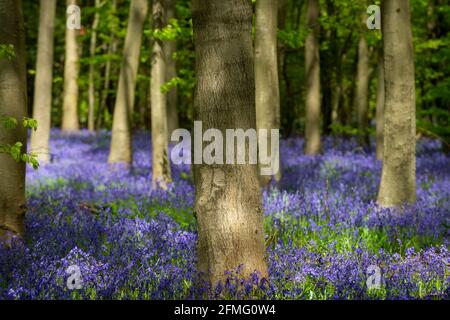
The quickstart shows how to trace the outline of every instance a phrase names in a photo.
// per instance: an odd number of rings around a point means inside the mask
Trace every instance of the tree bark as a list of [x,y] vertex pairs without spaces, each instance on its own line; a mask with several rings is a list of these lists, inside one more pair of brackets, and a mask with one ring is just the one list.
[[305,111],[306,115],[305,132],[305,154],[312,155],[319,153],[321,149],[320,126],[320,107],[320,64],[318,40],[319,20],[318,22],[319,12],[319,0],[308,0],[307,17],[307,26],[312,29],[307,36],[305,46],[305,59],[306,81],[306,98]]
[[[79,131],[78,102],[78,98],[79,94],[78,90],[79,62],[79,46],[77,40],[77,36],[80,30],[66,28],[65,41],[66,41],[65,50],[64,84],[64,94],[63,111],[62,130],[65,132]],[[67,6],[72,5],[77,5],[77,0],[67,0]]]
[[[13,45],[15,56],[10,59],[4,57],[0,59],[0,115],[16,118],[20,123],[27,114],[26,64],[25,59],[25,34],[22,10],[22,0],[0,0],[0,20],[2,24],[0,31],[0,44]],[[24,218],[26,209],[25,190],[25,162],[17,163],[9,154],[0,154],[0,240],[5,241],[12,235],[22,236],[25,230],[24,225]],[[26,150],[26,129],[20,125],[14,129],[6,129],[0,125],[0,143],[14,145],[17,141],[23,144],[22,152]]]
[[[95,95],[95,68],[94,63],[95,62],[91,61],[89,68],[89,78],[88,83],[89,81],[88,96],[89,103],[88,110],[88,130],[92,132],[95,130],[95,100],[96,102]],[[97,30],[99,22],[100,17],[98,12],[95,12],[94,19],[92,25],[92,33],[90,41],[90,54],[91,60],[95,57],[96,52],[97,38]],[[98,10],[100,6],[100,0],[95,0],[95,8]]]
[[384,77],[384,60],[382,52],[380,52],[377,69],[377,87],[376,110],[376,156],[377,160],[382,160],[383,154],[383,141],[384,113],[385,96]]
[[[278,5],[276,1],[268,0],[259,0],[256,4],[255,65],[256,99],[256,117],[257,129],[267,129],[269,133],[271,129],[280,129],[280,97],[278,71],[277,46]],[[262,186],[267,186],[270,182],[273,176],[260,176],[260,181]],[[271,140],[269,134],[267,147],[269,152],[267,156],[271,157]],[[281,169],[274,177],[277,182],[281,179]]]
[[416,163],[415,152],[416,142],[415,138],[416,130],[415,103],[415,82],[412,34],[410,22],[410,5],[408,0],[385,0],[382,4],[382,28],[384,51],[385,93],[385,108],[383,164],[378,200],[380,205],[386,207],[396,206],[406,203],[413,203],[416,199]]
[[[111,68],[112,67],[110,58],[105,64],[104,83],[100,96],[101,97],[98,109],[97,117],[96,121],[96,125],[97,133],[100,129],[102,124],[103,115],[105,106],[106,106],[109,93],[110,84]],[[110,57],[117,52],[117,40],[114,33],[112,32],[108,47],[107,53],[109,58]],[[112,7],[112,14],[116,15],[117,4],[117,0],[113,0],[111,5]]]
[[40,0],[40,13],[39,24],[38,47],[36,69],[36,74],[34,87],[33,117],[38,123],[38,127],[36,131],[32,131],[31,136],[31,146],[30,151],[37,154],[37,158],[41,165],[50,162],[49,139],[50,139],[51,119],[52,95],[53,73],[54,39],[54,25],[56,9],[56,0]]
[[[285,30],[284,29],[286,25],[286,20],[288,8],[288,1],[286,0],[277,0],[278,6],[278,15],[277,19],[278,29],[283,30]],[[281,41],[277,41],[278,53],[277,51],[278,65],[278,70],[283,70],[283,68],[285,53],[286,48],[285,47]]]
[[148,0],[131,0],[127,31],[119,79],[118,90],[115,104],[112,133],[112,138],[109,159],[109,163],[119,163],[132,164],[131,122],[131,111],[134,104],[136,80],[139,62],[143,28],[148,9]]
[[[321,66],[320,71],[322,98],[321,102],[322,118],[322,132],[325,136],[331,134],[332,116],[335,99],[333,88],[333,84],[334,76],[338,73],[336,71],[339,58],[339,52],[337,43],[338,39],[337,28],[334,26],[329,29],[321,28],[321,42],[328,42],[328,46],[324,46],[320,45],[319,54],[320,62]],[[329,16],[334,16],[336,11],[334,1],[327,0],[325,3],[326,9],[326,14]],[[337,88],[337,78],[335,82]]]
[[[167,184],[171,179],[170,164],[168,154],[168,132],[167,125],[168,121],[167,116],[167,95],[161,91],[161,86],[165,83],[166,75],[166,58],[161,39],[155,38],[153,42],[153,54],[151,76],[151,115],[152,137],[152,182],[154,187],[160,186],[165,189]],[[164,0],[153,0],[153,20],[154,30],[162,29],[164,26]]]
[[[179,122],[177,109],[178,101],[178,90],[176,86],[170,89],[167,93],[167,109],[168,129],[168,133],[169,139],[172,132],[179,127]],[[163,41],[163,47],[165,55],[166,67],[166,81],[170,81],[177,76],[176,67],[176,62],[173,58],[173,55],[176,51],[176,41]],[[176,18],[176,0],[165,0],[165,26],[170,22],[170,20]]]
[[[217,128],[225,136],[225,129],[239,128],[245,130],[256,127],[254,55],[252,41],[252,9],[251,2],[246,0],[213,0],[209,1],[193,0],[193,23],[197,82],[194,107],[197,120],[202,121],[203,129]],[[267,266],[265,260],[263,217],[262,204],[256,165],[247,164],[242,165],[218,164],[209,165],[203,164],[194,164],[194,178],[196,190],[195,211],[198,223],[198,268],[201,279],[216,284],[226,278],[225,271],[242,266],[241,276],[246,277],[255,271],[259,272],[263,277],[267,277]],[[194,132],[194,139],[201,139]],[[250,147],[246,144],[247,153]]]
[[359,134],[359,144],[362,146],[369,146],[368,125],[368,101],[369,79],[369,52],[367,42],[364,36],[365,35],[361,35],[358,46],[358,57],[357,70],[356,89],[355,102],[357,114],[357,119]]

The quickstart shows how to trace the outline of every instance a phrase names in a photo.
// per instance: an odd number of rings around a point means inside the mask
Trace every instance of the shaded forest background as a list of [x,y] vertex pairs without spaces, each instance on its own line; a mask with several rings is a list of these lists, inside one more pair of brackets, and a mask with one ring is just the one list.
[[[347,136],[362,134],[358,127],[355,106],[355,93],[358,57],[358,42],[361,36],[366,38],[369,50],[369,122],[368,133],[375,136],[375,123],[377,84],[377,63],[382,44],[380,30],[369,30],[358,17],[367,7],[364,1],[324,0],[320,2],[320,35],[319,39],[321,72],[322,134],[342,134]],[[411,5],[415,55],[417,108],[417,133],[446,141],[443,145],[448,147],[450,136],[450,7],[447,0],[412,0]],[[101,1],[98,9],[95,5],[95,0],[80,3],[82,9],[80,37],[81,56],[79,79],[79,120],[82,128],[88,127],[88,106],[89,66],[95,65],[95,107],[96,129],[111,129],[114,104],[124,40],[126,33],[130,0]],[[167,91],[176,86],[178,98],[177,107],[180,127],[190,128],[193,120],[193,95],[195,83],[191,12],[189,0],[177,0],[176,5],[176,17],[161,31],[154,35],[150,18],[146,19],[137,81],[135,104],[132,123],[135,130],[150,128],[150,65],[153,36],[176,43],[178,49],[174,55],[177,71],[176,77],[169,79],[163,89]],[[298,0],[280,0],[278,40],[279,38],[279,65],[281,121],[281,132],[284,137],[303,134],[305,125],[305,94],[304,45],[308,30],[306,26],[306,1]],[[66,1],[58,1],[55,30],[55,47],[52,114],[52,127],[60,127],[62,119],[63,85],[65,45]],[[25,19],[27,54],[28,83],[33,83],[36,65],[36,57],[39,16],[39,1],[23,0],[23,7]],[[90,55],[90,43],[93,32],[92,26],[96,12],[101,16],[96,29],[97,39],[95,55]],[[28,100],[29,114],[32,114],[34,86],[28,85]],[[106,65],[111,62],[110,80],[105,77]]]

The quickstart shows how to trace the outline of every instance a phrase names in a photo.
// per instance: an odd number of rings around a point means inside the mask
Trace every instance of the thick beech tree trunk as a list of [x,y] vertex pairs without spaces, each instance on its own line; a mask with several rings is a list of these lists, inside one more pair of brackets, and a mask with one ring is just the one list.
[[319,20],[319,0],[308,0],[307,17],[307,26],[311,29],[306,39],[305,48],[306,91],[306,99],[305,112],[306,116],[305,125],[305,154],[312,155],[319,153],[321,149],[320,127],[321,123],[320,118],[320,64],[318,40]]
[[[64,84],[64,96],[63,109],[62,130],[66,132],[79,131],[78,102],[79,90],[78,86],[79,66],[79,47],[77,39],[80,30],[66,28],[65,41],[66,41],[65,50]],[[67,0],[67,6],[72,5],[78,5],[77,0]]]
[[112,138],[109,159],[109,163],[119,163],[132,164],[131,130],[131,111],[134,104],[136,79],[138,70],[143,28],[148,9],[148,0],[131,0],[127,32],[119,78],[118,90],[115,104],[112,133]]
[[[153,42],[153,54],[151,76],[151,115],[152,137],[152,182],[154,187],[159,186],[165,189],[167,182],[171,181],[170,163],[168,155],[168,138],[169,140],[167,125],[167,95],[161,91],[161,86],[165,83],[166,75],[166,64],[162,41],[155,38]],[[155,30],[164,28],[164,0],[153,0],[153,24]]]
[[416,199],[416,163],[415,152],[416,148],[415,82],[412,34],[410,20],[410,5],[408,0],[385,0],[382,4],[382,28],[384,51],[385,93],[385,106],[383,166],[378,199],[379,204],[385,207],[397,206],[406,203],[413,203]]
[[[194,106],[197,120],[202,121],[204,131],[211,128],[217,128],[225,137],[225,130],[239,128],[245,130],[256,127],[254,63],[252,39],[252,11],[251,0],[212,0],[208,1],[193,0],[193,19],[197,82]],[[267,269],[265,258],[263,219],[263,212],[258,178],[257,165],[244,164],[240,165],[199,164],[194,166],[194,176],[196,191],[195,208],[198,224],[198,269],[202,278],[214,284],[226,278],[225,271],[233,269],[241,265],[242,269],[241,275],[246,276],[255,271],[266,277]],[[194,132],[194,139],[201,139]],[[247,153],[250,147],[246,144]]]
[[[20,123],[27,114],[27,101],[25,47],[25,33],[22,12],[22,0],[0,0],[0,20],[2,25],[0,29],[0,44],[13,45],[15,54],[13,58],[0,57],[0,115],[16,118]],[[9,154],[0,154],[0,241],[4,241],[12,235],[24,235],[24,217],[26,209],[25,190],[25,162],[17,163]],[[7,129],[0,125],[0,144],[8,144],[13,145],[20,141],[23,145],[22,151],[26,151],[26,130],[20,125],[14,129]]]
[[[269,133],[271,129],[280,129],[280,97],[278,71],[277,46],[278,5],[277,1],[267,0],[259,0],[256,4],[256,24],[255,47],[255,70],[256,92],[256,120],[258,129],[267,129]],[[273,176],[261,176],[260,181],[263,186],[268,185]],[[281,177],[281,169],[275,176],[275,180],[279,181]],[[267,149],[271,150],[270,134]],[[269,151],[268,156],[272,156]]]
[[33,117],[38,123],[38,127],[36,131],[33,130],[31,134],[31,151],[37,154],[38,161],[42,164],[50,162],[49,142],[51,125],[52,88],[53,80],[54,33],[54,25],[56,9],[56,0],[40,0],[40,13],[36,73],[34,88]]

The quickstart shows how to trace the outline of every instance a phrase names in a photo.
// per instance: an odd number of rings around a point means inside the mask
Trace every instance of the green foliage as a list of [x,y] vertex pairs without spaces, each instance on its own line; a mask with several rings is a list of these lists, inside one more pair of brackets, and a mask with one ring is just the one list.
[[171,19],[167,26],[162,29],[156,29],[151,32],[147,29],[147,34],[151,33],[154,38],[164,41],[175,41],[182,38],[187,38],[192,37],[192,21],[190,21],[190,29],[180,25],[178,19]]
[[[382,46],[381,30],[367,30],[365,21],[368,17],[367,8],[370,4],[380,5],[381,1],[320,0],[319,34],[321,77],[329,76],[332,92],[325,92],[322,85],[322,95],[330,96],[331,104],[336,108],[332,132],[347,135],[357,135],[354,98],[358,40],[362,35],[369,44],[371,73],[369,121],[375,118],[377,52]],[[437,5],[430,11],[431,0],[411,0],[415,58],[418,129],[422,134],[437,137],[449,144],[450,66],[450,6]],[[120,65],[129,16],[130,0],[121,0],[115,9],[112,1],[102,1],[99,8],[94,8],[94,0],[82,5],[82,15],[83,31],[79,38],[82,51],[80,65],[80,118],[82,125],[86,125],[88,105],[88,67],[95,65],[95,76],[96,116],[101,103],[102,127],[111,129],[111,123]],[[177,65],[177,75],[162,86],[162,93],[177,87],[178,95],[178,110],[181,126],[189,128],[193,118],[193,96],[195,85],[195,71],[191,0],[176,0],[176,19],[172,19],[164,28],[155,31],[151,25],[151,19],[146,19],[141,50],[141,60],[137,80],[134,119],[140,119],[142,128],[149,128],[149,88],[152,51],[153,39],[176,42],[177,50],[173,55]],[[281,56],[279,68],[281,109],[281,127],[283,135],[304,133],[304,102],[305,94],[304,43],[309,30],[306,26],[307,0],[287,0],[287,9],[283,18],[284,24],[279,26],[278,37]],[[55,52],[53,88],[52,126],[60,126],[62,112],[61,108],[63,92],[65,16],[66,5],[63,1],[57,3],[57,15],[55,29]],[[26,20],[28,82],[33,83],[35,75],[38,31],[38,18],[39,2],[31,0],[23,0],[24,15]],[[89,51],[93,20],[96,12],[100,17],[96,30],[97,40],[95,55],[91,57]],[[12,59],[15,50],[11,45],[0,44],[0,57]],[[109,88],[104,90],[105,68],[108,61],[112,65]],[[28,86],[28,96],[33,96],[33,86]],[[108,50],[112,42],[115,48],[111,54]],[[434,31],[429,30],[430,21],[434,23]],[[340,96],[336,91],[339,86]],[[253,6],[257,0],[252,0]]]
[[299,30],[279,30],[278,33],[278,38],[281,43],[288,48],[295,49],[300,49],[304,48],[304,43],[307,35],[307,31],[304,27]]
[[[0,153],[7,154],[11,156],[17,163],[22,162],[30,164],[35,170],[39,168],[39,164],[35,154],[31,153],[30,154],[22,152],[23,144],[22,142],[17,142],[13,145],[0,143]],[[17,119],[13,117],[2,115],[0,115],[0,126],[2,126],[7,130],[14,129],[18,127],[19,123]],[[22,120],[22,124],[23,128],[37,130],[37,120],[25,117]]]
[[450,104],[450,8],[447,6],[437,6],[431,7],[432,2],[424,0],[416,0],[412,2],[412,14],[415,57],[416,81],[417,107],[417,123],[418,131],[425,135],[440,139],[447,147],[450,143],[450,112],[449,108]]
[[8,44],[0,44],[0,59],[6,58],[7,59],[12,60],[15,56],[14,45]]
[[37,130],[37,124],[38,126],[37,120],[30,118],[24,117],[22,121],[22,125],[24,128],[31,129],[35,131]]
[[13,129],[17,127],[18,126],[18,122],[16,118],[2,115],[0,115],[0,124],[6,129]]

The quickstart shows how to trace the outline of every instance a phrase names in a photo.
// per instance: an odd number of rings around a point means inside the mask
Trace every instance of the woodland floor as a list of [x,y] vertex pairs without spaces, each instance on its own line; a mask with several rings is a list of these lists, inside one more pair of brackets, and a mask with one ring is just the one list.
[[[324,154],[317,157],[304,156],[302,139],[283,140],[281,144],[283,178],[280,184],[263,192],[265,212],[266,240],[270,277],[268,283],[252,279],[260,287],[247,283],[239,287],[239,272],[231,273],[229,281],[222,288],[203,293],[203,297],[239,298],[254,297],[273,299],[434,299],[450,299],[450,156],[441,153],[439,141],[418,140],[417,165],[417,204],[397,211],[379,209],[375,203],[382,164],[375,160],[374,148],[369,152],[363,150],[353,141],[346,141],[336,138],[325,138]],[[134,140],[134,165],[131,171],[120,168],[110,169],[107,163],[110,135],[102,131],[98,136],[85,132],[66,138],[57,131],[52,131],[51,146],[53,162],[35,171],[28,169],[27,186],[28,206],[26,243],[16,243],[12,249],[0,248],[0,299],[189,299],[202,294],[195,285],[196,241],[195,220],[192,214],[194,191],[188,166],[172,166],[174,182],[168,191],[151,190],[151,150],[149,133],[138,133]],[[83,289],[70,291],[67,287],[67,267],[78,264],[83,280]],[[368,290],[366,282],[368,278],[367,269],[371,264],[381,268],[381,288]]]

